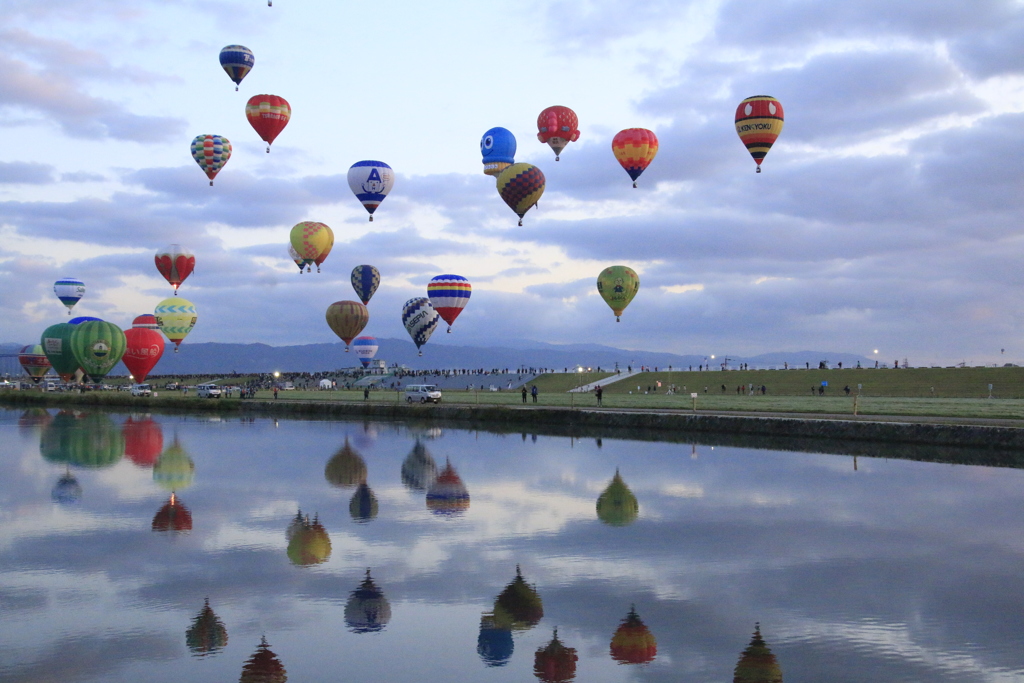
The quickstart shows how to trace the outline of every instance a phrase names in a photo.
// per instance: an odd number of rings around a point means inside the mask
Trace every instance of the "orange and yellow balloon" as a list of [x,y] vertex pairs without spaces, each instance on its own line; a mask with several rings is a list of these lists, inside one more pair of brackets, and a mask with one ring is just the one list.
[[737,133],[756,163],[756,172],[761,173],[761,163],[782,131],[784,123],[784,114],[782,104],[773,97],[763,95],[745,98],[736,109],[735,124]]
[[621,131],[614,136],[612,143],[612,150],[616,158],[629,175],[633,181],[633,188],[637,187],[636,181],[653,160],[658,152],[658,140],[653,131],[641,128],[629,128]]

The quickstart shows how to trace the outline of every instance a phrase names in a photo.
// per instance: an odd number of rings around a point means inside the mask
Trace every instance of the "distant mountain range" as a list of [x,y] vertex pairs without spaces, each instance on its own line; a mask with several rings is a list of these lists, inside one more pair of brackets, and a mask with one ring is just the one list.
[[[852,368],[859,361],[866,365],[875,361],[855,354],[814,351],[778,352],[747,357],[731,356],[705,360],[705,356],[619,349],[595,344],[558,345],[524,340],[506,341],[505,345],[492,347],[427,344],[419,357],[415,346],[408,340],[379,338],[377,358],[414,369],[475,368],[551,368],[559,370],[578,366],[607,369],[643,365],[660,368],[687,369],[708,363],[716,370],[727,357],[730,368],[745,363],[758,368],[809,365],[814,368],[824,359],[833,367],[840,362]],[[152,374],[161,375],[218,374],[265,372],[319,372],[357,366],[358,361],[354,353],[345,353],[343,343],[327,343],[277,347],[264,344],[195,343],[185,342],[177,354],[170,343]],[[20,374],[16,358],[0,358],[0,372]],[[0,354],[16,354],[23,344],[0,344]],[[122,363],[111,374],[128,375]]]

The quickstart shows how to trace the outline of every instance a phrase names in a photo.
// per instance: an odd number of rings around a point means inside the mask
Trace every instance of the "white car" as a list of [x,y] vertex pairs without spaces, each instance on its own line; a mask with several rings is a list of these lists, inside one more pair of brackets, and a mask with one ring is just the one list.
[[408,385],[405,391],[406,402],[411,403],[416,402],[423,403],[430,402],[437,403],[441,403],[442,393],[435,385]]
[[201,384],[196,387],[197,398],[220,398],[222,394],[221,388],[214,384],[210,383],[208,384]]
[[147,396],[147,397],[152,395],[152,390],[150,384],[133,384],[131,387],[131,392],[132,396]]

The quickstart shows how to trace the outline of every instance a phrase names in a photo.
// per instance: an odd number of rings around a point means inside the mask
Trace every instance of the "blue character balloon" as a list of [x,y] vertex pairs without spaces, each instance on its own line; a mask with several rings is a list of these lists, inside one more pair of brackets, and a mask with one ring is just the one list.
[[480,145],[485,174],[493,176],[499,175],[501,171],[510,166],[514,161],[517,146],[515,136],[508,130],[501,127],[494,127],[485,132],[481,140]]
[[219,60],[222,67],[229,77],[236,85],[236,92],[240,83],[254,66],[254,55],[247,47],[240,45],[230,45],[225,47],[220,51]]

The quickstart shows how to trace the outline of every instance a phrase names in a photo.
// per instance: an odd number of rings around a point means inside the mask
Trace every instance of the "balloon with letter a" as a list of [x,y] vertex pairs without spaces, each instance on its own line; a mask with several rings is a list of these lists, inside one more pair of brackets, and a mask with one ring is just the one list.
[[380,161],[364,160],[356,163],[349,169],[347,178],[350,188],[370,215],[368,220],[373,222],[373,215],[375,211],[386,197],[394,185],[394,172],[388,164]]

